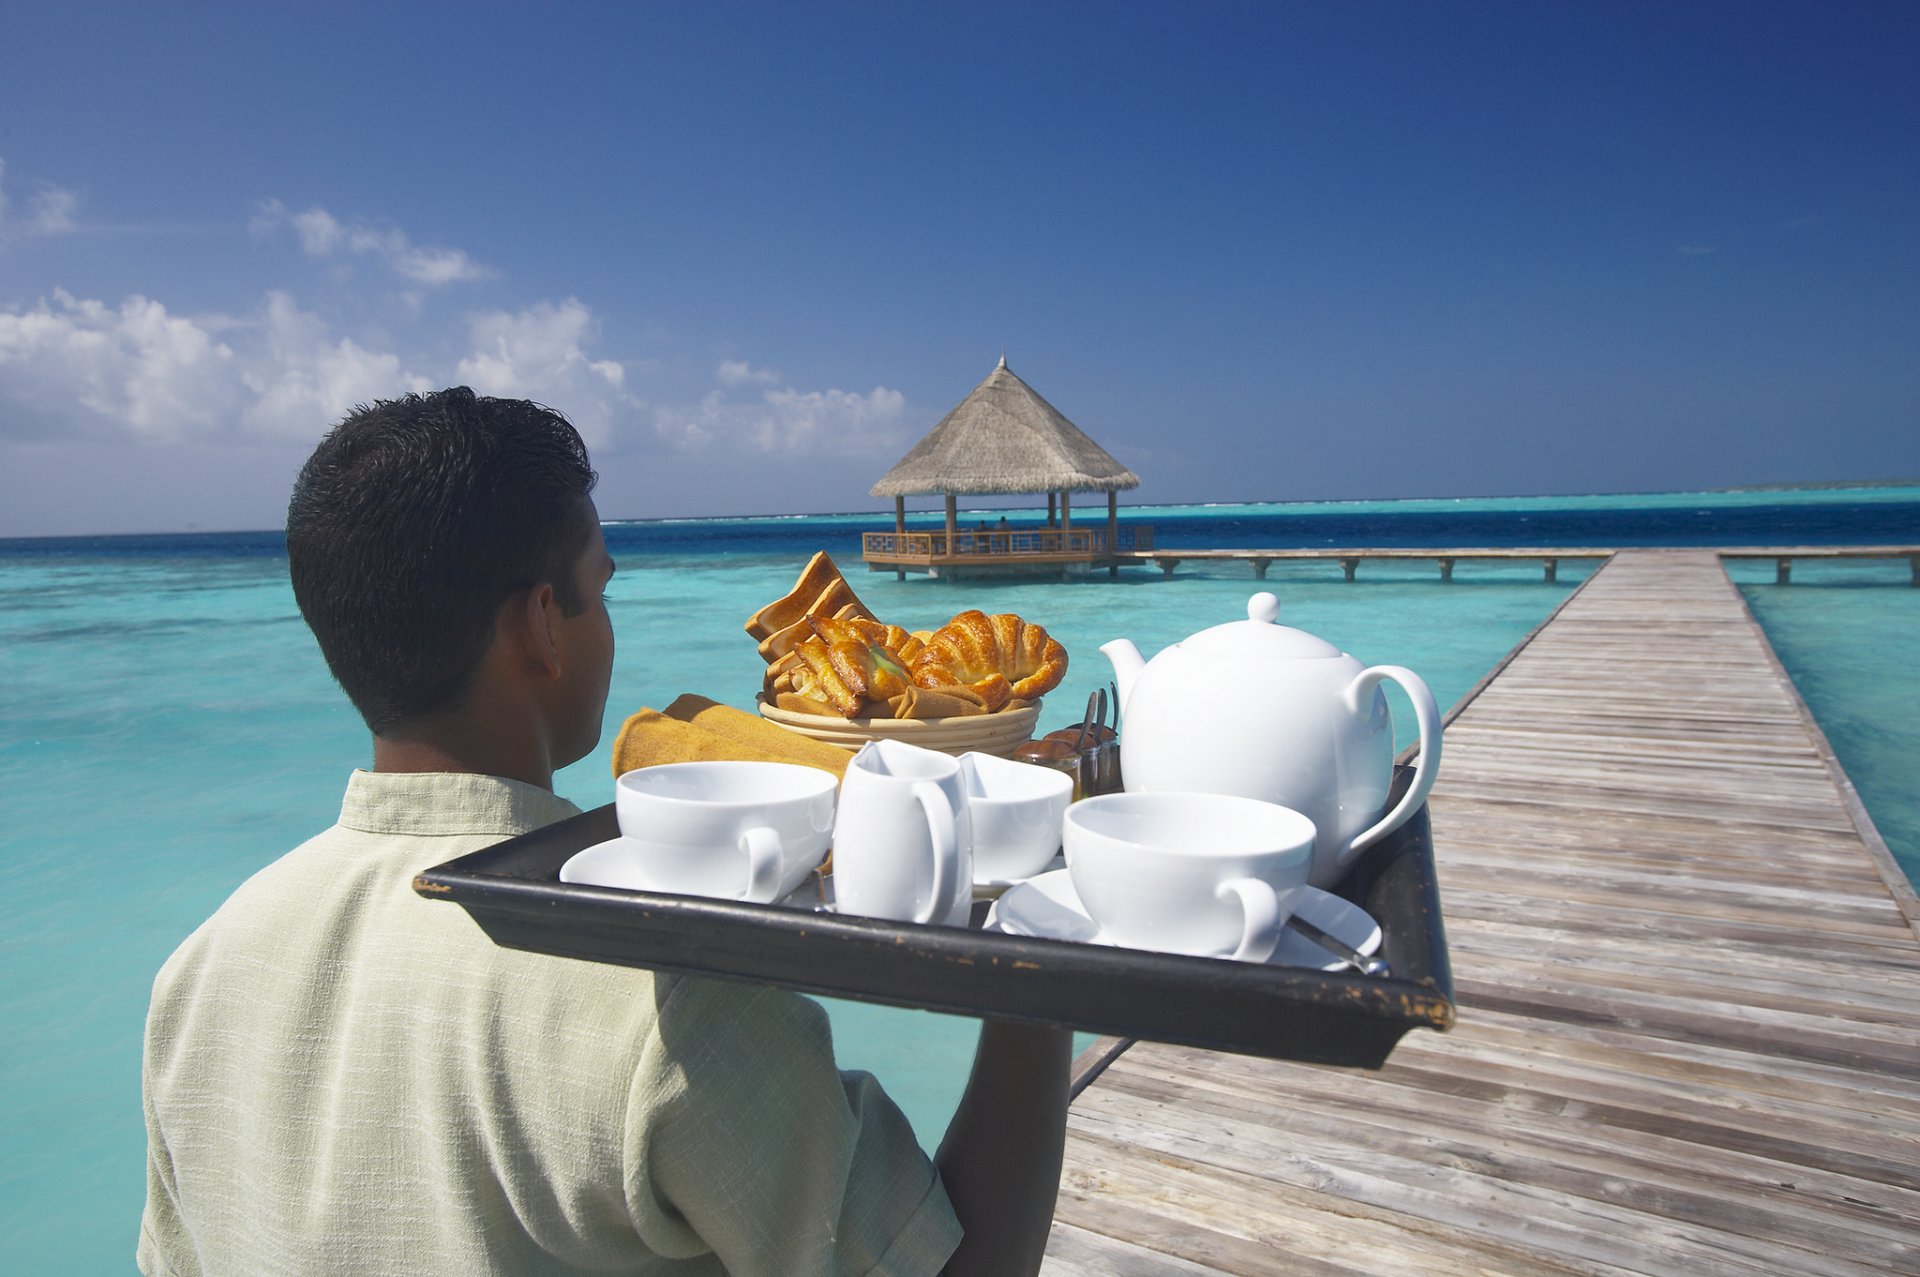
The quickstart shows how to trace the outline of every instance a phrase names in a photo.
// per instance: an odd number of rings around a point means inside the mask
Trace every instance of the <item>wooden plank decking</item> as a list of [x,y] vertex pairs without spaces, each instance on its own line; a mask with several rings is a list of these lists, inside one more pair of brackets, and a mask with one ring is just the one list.
[[1849,790],[1713,554],[1624,550],[1589,581],[1450,726],[1432,817],[1460,1014],[1452,1034],[1410,1033],[1381,1072],[1350,1072],[1138,1044],[1074,1101],[1062,1187],[1045,1274],[1168,1274],[1875,1274],[1920,1272],[1920,938],[1880,848],[1857,828]]

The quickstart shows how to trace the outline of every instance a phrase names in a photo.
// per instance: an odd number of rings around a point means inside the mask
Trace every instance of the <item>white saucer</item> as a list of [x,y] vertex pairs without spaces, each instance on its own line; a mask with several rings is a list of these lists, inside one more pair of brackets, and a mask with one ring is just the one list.
[[[621,838],[614,838],[591,846],[577,853],[564,862],[559,872],[560,881],[572,884],[600,886],[626,890],[681,895],[690,893],[657,882],[648,875]],[[786,897],[773,903],[787,907],[813,908],[820,903],[819,877],[811,873],[803,883]],[[733,899],[729,897],[710,897],[717,899]]]
[[1064,854],[1056,853],[1041,869],[1038,874],[1004,879],[992,879],[976,877],[973,882],[973,895],[975,899],[991,899],[997,897],[1016,885],[1056,871],[1063,871],[1065,867]]
[[[1056,870],[1015,884],[999,897],[989,912],[984,927],[1009,934],[1115,945],[1087,914],[1066,870]],[[1364,954],[1371,955],[1381,944],[1381,932],[1375,920],[1360,908],[1333,894],[1308,886],[1294,912]],[[1294,930],[1283,929],[1268,964],[1340,971],[1350,966]]]

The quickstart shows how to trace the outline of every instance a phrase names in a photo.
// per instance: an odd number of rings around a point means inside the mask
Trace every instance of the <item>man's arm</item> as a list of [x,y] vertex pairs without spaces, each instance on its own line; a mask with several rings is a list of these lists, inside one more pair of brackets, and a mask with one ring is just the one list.
[[1032,1277],[1039,1269],[1049,1237],[1062,1163],[1072,1034],[1067,1030],[987,1020],[983,1025],[970,1079],[936,1156],[936,1166],[965,1236],[944,1270],[946,1277]]

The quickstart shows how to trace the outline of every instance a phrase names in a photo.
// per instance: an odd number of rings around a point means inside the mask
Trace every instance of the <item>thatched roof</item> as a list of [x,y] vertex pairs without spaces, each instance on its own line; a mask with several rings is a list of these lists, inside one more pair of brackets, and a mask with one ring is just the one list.
[[1054,491],[1114,491],[1138,487],[1140,479],[1108,454],[1009,369],[1003,356],[998,366],[869,490],[878,497],[939,493],[972,495],[1034,493]]

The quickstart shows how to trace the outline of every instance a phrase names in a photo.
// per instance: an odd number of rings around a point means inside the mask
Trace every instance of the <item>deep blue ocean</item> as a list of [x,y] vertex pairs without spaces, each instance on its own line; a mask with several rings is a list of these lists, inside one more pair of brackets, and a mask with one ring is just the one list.
[[[148,984],[166,954],[250,873],[332,821],[348,771],[369,761],[365,731],[331,682],[292,601],[279,532],[0,540],[0,954],[0,1268],[26,1273],[128,1274],[145,1181],[138,1059]],[[1336,563],[1279,564],[1259,583],[1245,564],[1183,565],[1170,580],[1150,565],[1061,583],[945,582],[858,572],[859,532],[891,527],[891,511],[860,514],[608,523],[606,539],[621,568],[609,592],[619,646],[602,747],[555,779],[557,789],[585,807],[611,799],[610,741],[624,715],[691,690],[746,707],[759,687],[761,665],[740,625],[760,604],[785,592],[813,550],[830,550],[875,613],[913,628],[932,627],[966,606],[1017,611],[1046,625],[1073,654],[1068,678],[1043,710],[1041,730],[1076,721],[1089,693],[1109,677],[1098,644],[1124,634],[1149,653],[1204,626],[1239,617],[1256,588],[1278,593],[1284,621],[1317,632],[1366,661],[1408,665],[1425,676],[1443,706],[1457,700],[1592,569],[1570,560],[1550,585],[1536,563],[1461,563],[1447,586],[1429,561],[1368,563],[1350,585]],[[1122,508],[1122,523],[1151,523],[1160,548],[1199,548],[1920,544],[1920,485],[1763,492]],[[1909,876],[1920,878],[1920,593],[1899,561],[1797,564],[1791,585],[1775,586],[1771,562],[1730,569]],[[963,1084],[974,1026],[962,1019],[831,1002],[841,1063],[876,1072],[932,1146]],[[962,515],[1034,525],[1040,512],[996,509]],[[1081,522],[1104,523],[1104,508],[1075,511]],[[911,525],[935,528],[942,516],[922,511]]]

